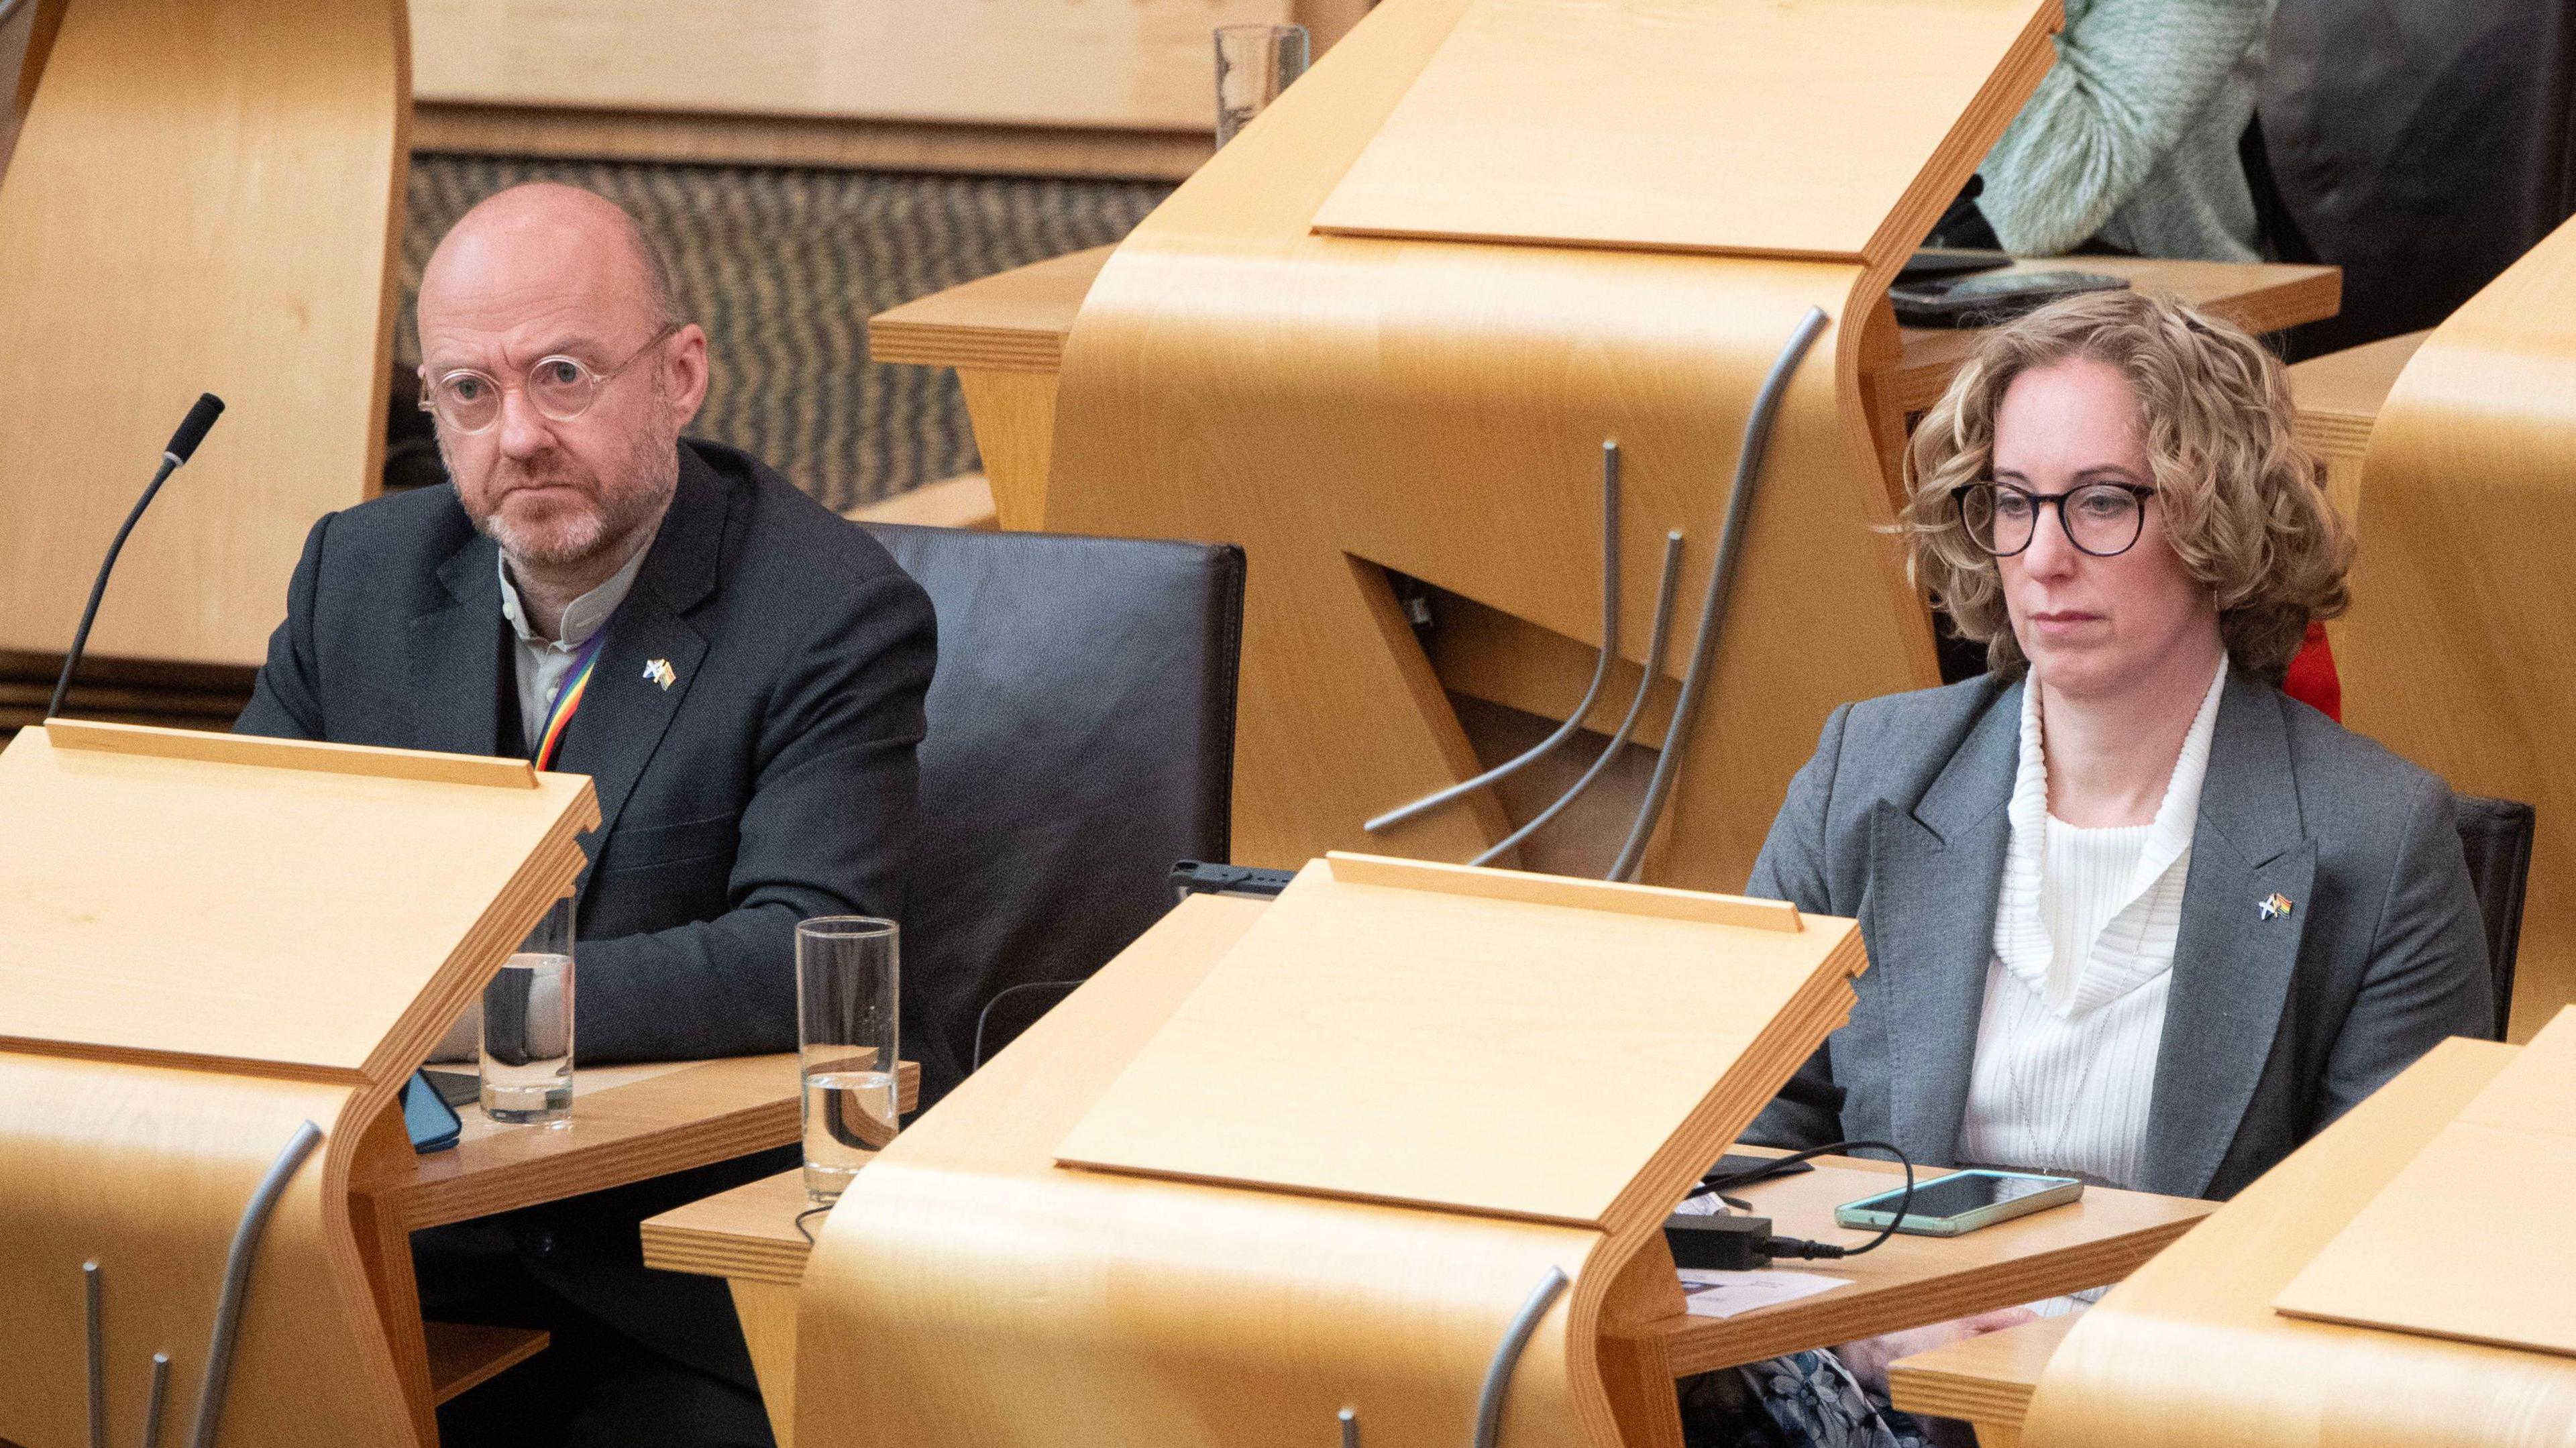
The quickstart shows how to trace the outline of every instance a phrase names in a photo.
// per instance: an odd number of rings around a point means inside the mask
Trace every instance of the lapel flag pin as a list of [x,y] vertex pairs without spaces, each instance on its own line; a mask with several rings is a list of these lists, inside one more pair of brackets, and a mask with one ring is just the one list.
[[2275,892],[2258,901],[2258,914],[2261,919],[2268,920],[2285,917],[2291,914],[2294,903],[2285,895]]
[[642,673],[643,680],[657,683],[663,690],[668,691],[677,681],[676,671],[667,659],[657,658],[647,662]]

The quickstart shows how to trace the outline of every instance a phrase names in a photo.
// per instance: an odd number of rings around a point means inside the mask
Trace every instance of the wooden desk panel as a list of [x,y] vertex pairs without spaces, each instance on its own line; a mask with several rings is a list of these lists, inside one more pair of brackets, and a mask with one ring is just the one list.
[[[2265,1175],[2086,1313],[2049,1361],[2022,1427],[2028,1448],[2120,1443],[2132,1448],[2518,1448],[2561,1440],[2576,1415],[2576,1363],[2564,1358],[2295,1319],[2276,1312],[2273,1297],[2514,1058],[2513,1047],[2452,1038]],[[2426,1264],[2390,1263],[2390,1271],[2435,1270]]]
[[[2079,1202],[1948,1239],[1900,1234],[1869,1254],[1839,1261],[1783,1262],[1784,1266],[1852,1279],[1852,1285],[1812,1298],[1724,1319],[1687,1319],[1657,1325],[1676,1375],[1748,1362],[1980,1313],[2120,1281],[2216,1209],[2214,1202],[2090,1187]],[[1875,1234],[1833,1225],[1836,1206],[1888,1188],[1899,1170],[1887,1163],[1827,1159],[1812,1173],[1786,1177],[1735,1193],[1774,1219],[1778,1232],[1855,1246]]]
[[2015,1448],[2030,1399],[2047,1362],[2079,1319],[2071,1314],[2049,1318],[1954,1343],[1891,1364],[1889,1371],[1891,1401],[1899,1410],[1966,1420],[1975,1426],[1979,1448]]
[[[2214,1210],[2214,1203],[2098,1189],[2074,1207],[2033,1215],[1960,1239],[1898,1237],[1877,1252],[1844,1261],[1782,1264],[1849,1279],[1853,1284],[1813,1298],[1722,1320],[1673,1315],[1629,1328],[1606,1360],[1658,1381],[2039,1299],[2119,1280]],[[792,1330],[794,1314],[771,1297],[744,1298],[744,1288],[791,1293],[801,1281],[812,1245],[794,1221],[809,1206],[799,1173],[788,1172],[674,1209],[643,1224],[644,1257],[648,1266],[728,1278],[747,1316],[760,1311],[775,1330]],[[1786,1234],[1854,1244],[1870,1236],[1833,1226],[1834,1207],[1885,1188],[1898,1169],[1876,1161],[1825,1158],[1816,1171],[1750,1187],[1743,1193]],[[1899,1405],[1972,1418],[2017,1421],[2038,1372],[2029,1338],[2017,1338],[2022,1381],[1935,1383],[1931,1398]],[[2073,1320],[2060,1318],[2033,1325],[2051,1349]],[[793,1333],[784,1348],[773,1347],[774,1361],[793,1365]],[[1995,1374],[1992,1365],[1965,1364],[1951,1370]],[[820,1234],[828,1217],[808,1217],[805,1230]],[[765,1388],[773,1385],[770,1358],[760,1366]]]
[[801,1282],[813,1244],[807,1234],[821,1231],[823,1216],[807,1218],[803,1230],[797,1229],[797,1216],[812,1207],[800,1170],[780,1173],[677,1208],[647,1220],[642,1227],[643,1255],[647,1267],[794,1287]]
[[100,656],[246,665],[261,661],[303,541],[316,517],[371,497],[379,485],[395,290],[390,270],[404,187],[408,101],[402,4],[395,0],[126,0],[66,5],[0,195],[0,386],[10,421],[0,432],[0,648],[50,652],[66,648],[97,562],[180,418],[202,390],[223,396],[231,409],[132,537],[91,639]]
[[[2075,270],[2125,277],[2137,291],[2170,296],[2260,334],[2331,317],[2339,311],[2342,274],[2339,267],[2267,263],[2239,263],[2083,255],[2018,260],[1997,274]],[[1956,371],[1972,355],[1982,334],[1980,329],[1900,328],[1904,356],[1893,376],[1890,394],[1894,404],[1909,414],[1924,411],[1936,403]]]
[[[558,1126],[495,1123],[472,1104],[459,1109],[462,1127],[456,1148],[423,1156],[410,1151],[396,1104],[379,1119],[350,1177],[350,1215],[405,1394],[425,1442],[433,1442],[442,1360],[448,1373],[490,1376],[536,1348],[495,1339],[448,1340],[443,1359],[433,1357],[431,1331],[449,1326],[422,1323],[410,1249],[411,1232],[684,1171],[794,1142],[800,1134],[796,1056],[783,1054],[695,1062],[647,1063],[576,1070],[572,1118]],[[917,1105],[918,1063],[899,1064],[900,1104],[908,1111]]]

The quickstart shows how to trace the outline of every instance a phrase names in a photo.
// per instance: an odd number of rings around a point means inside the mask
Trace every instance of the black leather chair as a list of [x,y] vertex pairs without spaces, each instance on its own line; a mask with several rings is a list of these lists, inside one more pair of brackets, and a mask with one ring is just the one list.
[[1064,992],[1010,987],[1085,979],[1171,908],[1170,869],[1179,860],[1226,861],[1245,561],[1239,547],[872,524],[871,531],[929,594],[938,617],[939,665],[927,699],[928,735],[921,749],[921,830],[903,918],[904,1053],[922,1062],[926,1104],[972,1067],[979,1019],[994,1005],[981,1046],[986,1059]]
[[2528,804],[2455,793],[2455,820],[2484,923],[2495,993],[2495,1039],[2504,1040],[2510,1013],[2516,955],[2535,830],[2535,810]]

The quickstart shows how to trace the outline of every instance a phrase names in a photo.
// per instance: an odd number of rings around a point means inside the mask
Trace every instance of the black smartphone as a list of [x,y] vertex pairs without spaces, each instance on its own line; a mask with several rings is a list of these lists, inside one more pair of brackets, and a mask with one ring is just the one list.
[[1897,284],[1911,284],[1942,278],[1995,270],[2011,265],[2015,258],[2000,250],[1923,247],[1914,252],[1897,276]]
[[461,1120],[425,1072],[417,1072],[402,1088],[401,1101],[408,1134],[416,1153],[426,1154],[454,1147],[461,1135]]
[[2012,319],[2062,297],[2096,291],[2127,289],[2130,282],[2118,276],[2071,270],[2027,272],[1993,272],[1934,279],[1890,287],[1888,297],[1900,323],[1913,326],[1954,327],[1988,326]]

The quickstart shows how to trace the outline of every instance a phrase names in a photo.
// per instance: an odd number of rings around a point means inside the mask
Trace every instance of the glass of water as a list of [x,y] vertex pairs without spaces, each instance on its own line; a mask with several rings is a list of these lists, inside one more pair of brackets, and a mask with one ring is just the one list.
[[1217,104],[1216,143],[1222,147],[1308,68],[1310,48],[1309,33],[1303,25],[1256,24],[1218,27],[1214,30]]
[[899,929],[893,921],[859,916],[809,918],[796,927],[796,950],[803,1135],[804,1180],[810,1200],[832,1203],[873,1153],[892,1141],[898,1126],[898,1025]]
[[566,898],[555,902],[483,992],[479,1055],[481,1105],[490,1118],[499,1122],[557,1125],[569,1122],[573,1074],[574,990],[573,900]]

